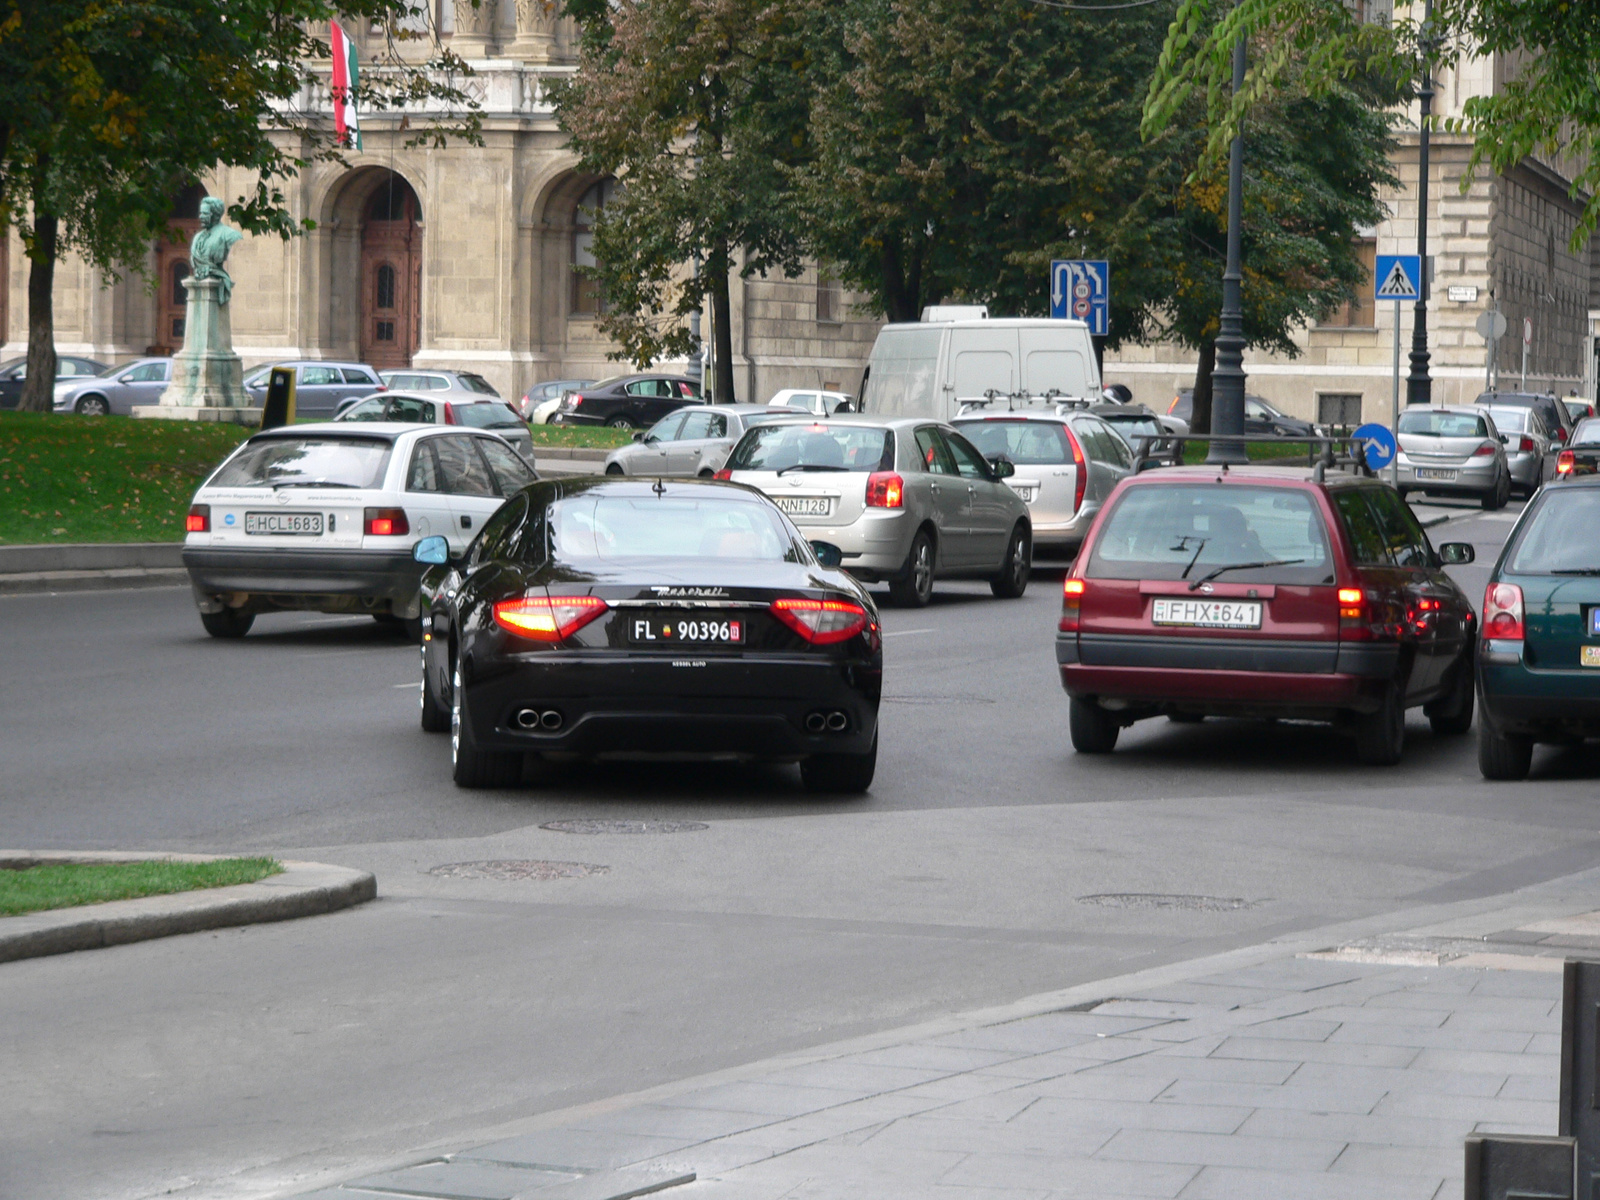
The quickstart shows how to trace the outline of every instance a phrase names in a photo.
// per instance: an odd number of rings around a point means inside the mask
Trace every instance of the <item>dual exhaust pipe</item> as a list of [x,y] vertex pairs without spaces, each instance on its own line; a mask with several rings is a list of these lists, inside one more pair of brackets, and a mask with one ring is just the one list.
[[824,732],[839,733],[847,731],[850,725],[849,716],[842,710],[823,711],[819,710],[807,715],[804,723],[806,731],[813,734],[819,734]]
[[555,732],[562,728],[565,716],[557,709],[538,709],[529,707],[518,710],[514,715],[514,723],[520,729],[530,731]]

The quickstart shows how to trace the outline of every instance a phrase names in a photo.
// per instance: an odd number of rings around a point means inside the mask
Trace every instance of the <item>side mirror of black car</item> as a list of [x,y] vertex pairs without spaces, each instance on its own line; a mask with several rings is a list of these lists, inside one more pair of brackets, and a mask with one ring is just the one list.
[[449,562],[449,549],[447,539],[442,536],[435,535],[420,539],[413,547],[413,558],[416,562],[432,565],[441,565]]
[[1469,564],[1475,561],[1475,549],[1472,544],[1463,542],[1442,543],[1438,548],[1441,561],[1448,565],[1458,565]]
[[1014,476],[1016,469],[1014,464],[1007,458],[1003,456],[997,456],[989,460],[997,478],[1002,479]]
[[810,545],[820,565],[826,568],[837,568],[842,565],[843,555],[841,548],[834,544],[823,541],[810,541]]

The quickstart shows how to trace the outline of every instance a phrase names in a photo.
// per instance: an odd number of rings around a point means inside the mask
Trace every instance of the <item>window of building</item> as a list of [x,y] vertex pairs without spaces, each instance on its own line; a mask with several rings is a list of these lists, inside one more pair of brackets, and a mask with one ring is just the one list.
[[842,319],[842,295],[840,282],[819,264],[817,272],[816,291],[816,320],[820,323],[840,323]]
[[386,264],[379,267],[376,277],[376,308],[381,309],[391,309],[395,308],[396,274],[392,265]]
[[1317,423],[1338,426],[1346,426],[1352,428],[1361,424],[1362,395],[1358,393],[1319,393],[1317,397]]
[[598,281],[582,273],[579,268],[592,268],[598,264],[593,254],[593,226],[615,193],[615,180],[607,179],[594,184],[579,201],[574,212],[573,225],[573,276],[572,311],[573,315],[595,315],[604,310],[604,301]]
[[1376,324],[1376,315],[1373,278],[1376,264],[1376,239],[1364,238],[1357,241],[1357,253],[1365,274],[1363,280],[1356,286],[1356,299],[1341,306],[1327,319],[1319,323],[1324,326],[1360,328],[1373,328]]

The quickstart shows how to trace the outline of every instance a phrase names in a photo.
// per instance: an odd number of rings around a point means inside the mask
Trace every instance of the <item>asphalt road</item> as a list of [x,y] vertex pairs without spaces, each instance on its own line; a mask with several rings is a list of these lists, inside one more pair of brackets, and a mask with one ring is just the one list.
[[[1396,769],[1358,768],[1350,743],[1324,728],[1283,723],[1138,724],[1106,760],[1073,755],[1051,651],[1060,571],[1043,571],[1022,601],[994,601],[982,585],[942,585],[930,609],[885,612],[888,652],[878,781],[867,798],[827,801],[803,793],[795,769],[664,765],[570,769],[543,787],[473,794],[449,783],[447,741],[416,729],[417,652],[367,620],[287,615],[263,619],[243,643],[208,640],[183,589],[0,599],[6,663],[0,681],[0,843],[13,847],[262,851],[374,869],[381,899],[347,914],[0,965],[0,1197],[254,1196],[326,1180],[486,1126],[847,1036],[1419,903],[1494,894],[1585,868],[1598,859],[1594,750],[1540,750],[1529,784],[1488,785],[1477,774],[1472,738],[1437,739],[1414,712],[1405,763]],[[1464,512],[1434,539],[1474,541],[1481,562],[1458,575],[1475,600],[1513,515]],[[576,864],[565,878],[498,880],[429,873],[440,866],[492,859]],[[573,834],[540,826],[574,818],[689,821],[706,828],[666,834]],[[1212,898],[1151,908],[1144,894]]]

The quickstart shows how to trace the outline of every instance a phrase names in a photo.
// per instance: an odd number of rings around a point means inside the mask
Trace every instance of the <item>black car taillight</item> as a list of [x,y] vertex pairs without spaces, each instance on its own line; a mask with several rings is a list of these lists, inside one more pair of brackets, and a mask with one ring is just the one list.
[[186,518],[186,532],[190,533],[201,532],[209,532],[210,526],[210,510],[209,505],[201,504],[192,504]]
[[500,627],[517,636],[535,641],[554,642],[562,640],[602,615],[610,607],[605,600],[591,596],[561,597],[528,596],[496,602],[493,607],[493,618]]
[[410,530],[407,514],[401,508],[365,508],[364,513],[364,534],[370,536],[395,536],[408,534]]
[[774,600],[770,606],[772,614],[810,643],[820,645],[842,642],[862,631],[868,625],[868,614],[864,607],[851,601],[796,598]]

